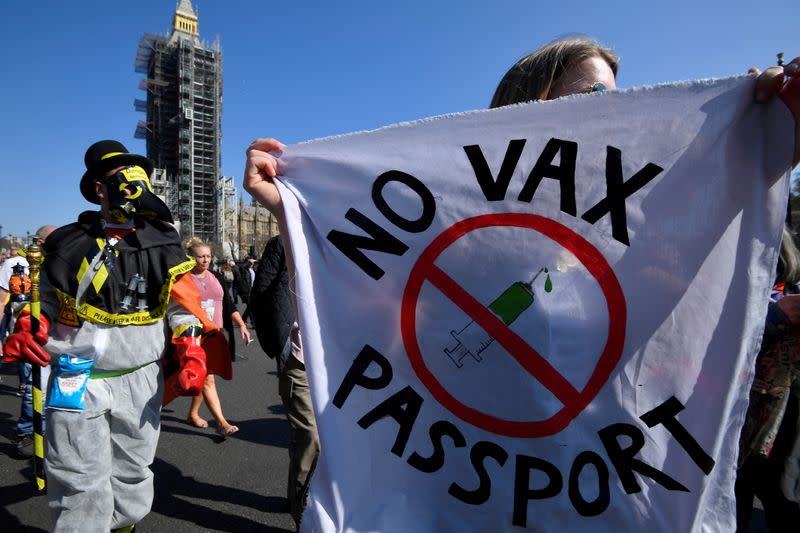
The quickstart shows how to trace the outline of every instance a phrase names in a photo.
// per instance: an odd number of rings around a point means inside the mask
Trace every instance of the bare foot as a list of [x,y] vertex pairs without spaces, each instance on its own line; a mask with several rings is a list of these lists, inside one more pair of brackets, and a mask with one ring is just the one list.
[[187,418],[187,423],[196,427],[201,428],[208,428],[208,422],[198,416],[189,415]]
[[233,434],[239,431],[239,429],[237,426],[228,424],[226,427],[217,427],[217,433],[224,438]]

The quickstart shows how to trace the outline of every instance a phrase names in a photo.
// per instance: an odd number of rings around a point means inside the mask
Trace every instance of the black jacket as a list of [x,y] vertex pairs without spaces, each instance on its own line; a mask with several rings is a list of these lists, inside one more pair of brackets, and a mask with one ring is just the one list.
[[[67,303],[66,298],[76,296],[81,279],[76,275],[82,263],[89,264],[99,254],[105,238],[100,213],[88,210],[79,216],[78,221],[55,230],[43,244],[43,252],[47,258],[43,265],[43,273],[50,287],[56,291],[45,291],[43,307],[47,312],[56,313],[61,322],[78,327],[78,318],[114,326],[149,324],[161,320],[166,314],[170,296],[169,287],[176,277],[192,270],[193,264],[186,255],[177,232],[165,222],[135,217],[136,231],[129,234],[115,244],[116,253],[107,252],[106,275],[99,284],[89,283],[77,313],[59,313],[60,309],[73,306],[75,302]],[[136,305],[126,306],[121,305],[134,275],[145,276],[147,310],[139,311]],[[50,300],[57,295],[59,302]]]
[[234,290],[236,290],[238,295],[244,302],[248,301],[251,288],[251,278],[249,270],[249,263],[245,262],[245,263],[234,267]]
[[287,340],[290,334],[291,327],[295,320],[293,305],[291,299],[289,279],[285,258],[284,249],[280,236],[275,236],[267,242],[257,268],[254,282],[250,292],[249,309],[253,319],[258,340],[266,354],[272,358],[281,357],[284,350],[287,346]]

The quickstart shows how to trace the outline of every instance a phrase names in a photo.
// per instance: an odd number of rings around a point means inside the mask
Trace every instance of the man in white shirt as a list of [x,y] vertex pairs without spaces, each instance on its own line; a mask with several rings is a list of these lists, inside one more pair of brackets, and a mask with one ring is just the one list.
[[10,278],[13,273],[13,267],[17,265],[22,265],[25,269],[25,274],[28,275],[28,263],[24,256],[19,255],[19,247],[12,247],[10,251],[10,256],[4,261],[0,267],[0,301],[5,303],[9,290],[9,282]]

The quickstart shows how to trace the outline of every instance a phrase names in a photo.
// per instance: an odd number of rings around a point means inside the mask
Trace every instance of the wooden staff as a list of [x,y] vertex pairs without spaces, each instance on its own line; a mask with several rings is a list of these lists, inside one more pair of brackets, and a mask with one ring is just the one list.
[[[33,461],[35,481],[37,491],[44,492],[46,484],[44,474],[43,408],[41,381],[41,367],[34,363],[32,367],[33,424],[34,428],[34,456]],[[31,334],[35,336],[39,329],[41,312],[40,303],[40,272],[43,256],[41,248],[35,243],[29,246],[26,251],[26,256],[29,266],[29,275],[31,283],[31,299],[30,303],[31,327]]]

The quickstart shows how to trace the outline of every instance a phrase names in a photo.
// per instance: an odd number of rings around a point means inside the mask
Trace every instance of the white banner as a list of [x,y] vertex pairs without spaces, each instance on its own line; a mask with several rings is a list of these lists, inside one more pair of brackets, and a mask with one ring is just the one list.
[[589,95],[437,118],[288,147],[283,154],[282,190],[295,260],[300,323],[322,447],[303,524],[306,531],[440,532],[455,531],[733,531],[735,522],[733,491],[738,438],[776,264],[777,246],[785,213],[793,136],[791,116],[781,102],[753,104],[754,79],[736,78]]

